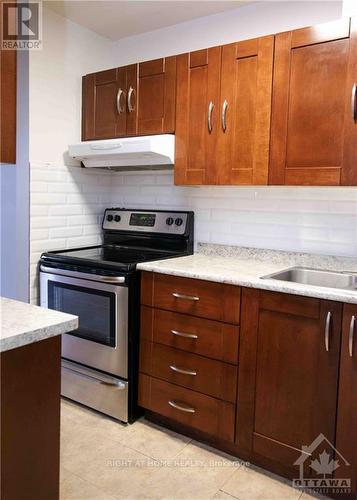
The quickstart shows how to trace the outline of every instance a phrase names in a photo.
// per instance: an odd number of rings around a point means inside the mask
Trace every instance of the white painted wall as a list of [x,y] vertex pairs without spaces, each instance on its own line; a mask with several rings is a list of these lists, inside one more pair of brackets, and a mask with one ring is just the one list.
[[116,60],[118,66],[185,52],[236,41],[280,32],[307,26],[340,18],[342,14],[342,0],[338,1],[329,0],[325,1],[314,0],[310,1],[279,1],[267,0],[269,1],[258,2],[241,8],[172,26],[133,37],[122,39],[115,43],[113,47],[116,54]]
[[[45,7],[43,22],[43,51],[31,52],[30,57],[30,137],[31,193],[30,261],[31,269],[30,280],[31,302],[38,301],[38,261],[42,252],[50,249],[95,244],[100,237],[99,215],[109,201],[104,187],[105,179],[109,180],[110,174],[97,175],[91,172],[71,165],[66,153],[69,144],[80,141],[81,107],[81,78],[83,74],[115,66],[112,49],[112,42],[62,17]],[[103,199],[98,195],[103,192]]]
[[29,101],[28,89],[29,83],[29,75],[28,52],[20,51],[17,56],[17,132],[16,165],[0,164],[0,295],[27,302],[29,298],[29,169],[29,146],[28,142],[29,136]]
[[76,25],[45,9],[45,53],[31,54],[31,91],[30,95],[31,117],[31,280],[32,300],[37,301],[36,266],[41,252],[48,249],[61,248],[94,244],[100,241],[100,221],[104,206],[195,209],[196,214],[196,240],[232,244],[340,255],[357,255],[357,188],[298,188],[180,187],[173,187],[172,174],[136,175],[125,175],[106,172],[98,173],[69,166],[64,154],[68,144],[80,140],[80,76],[85,73],[181,52],[304,26],[335,19],[341,16],[342,2],[314,2],[266,2],[255,5],[249,5],[234,12],[212,16],[112,43]]

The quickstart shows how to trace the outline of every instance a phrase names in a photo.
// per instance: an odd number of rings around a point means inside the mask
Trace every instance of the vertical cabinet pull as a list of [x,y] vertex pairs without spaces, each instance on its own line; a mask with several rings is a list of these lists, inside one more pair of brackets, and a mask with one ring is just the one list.
[[222,107],[222,111],[221,118],[222,128],[223,132],[226,132],[227,126],[227,116],[228,104],[227,100],[224,100]]
[[212,133],[213,128],[212,119],[212,115],[214,107],[214,105],[212,101],[210,101],[208,107],[208,129],[209,133]]
[[124,91],[120,88],[119,87],[117,94],[116,101],[116,105],[117,111],[119,115],[124,112],[125,112],[125,107],[121,105],[122,96],[124,96]]
[[357,90],[357,85],[355,82],[352,87],[351,104],[351,113],[354,123],[357,123],[357,112],[356,108]]
[[330,343],[330,334],[331,322],[332,314],[329,310],[326,317],[325,328],[325,348],[327,352],[329,351]]
[[133,104],[132,100],[133,94],[135,98],[135,90],[131,85],[128,92],[128,97],[127,101],[128,109],[129,113],[133,112],[135,109],[135,104]]
[[350,357],[353,357],[353,347],[354,339],[355,321],[356,319],[354,315],[351,318],[349,333],[349,339],[348,343],[349,349],[349,353]]

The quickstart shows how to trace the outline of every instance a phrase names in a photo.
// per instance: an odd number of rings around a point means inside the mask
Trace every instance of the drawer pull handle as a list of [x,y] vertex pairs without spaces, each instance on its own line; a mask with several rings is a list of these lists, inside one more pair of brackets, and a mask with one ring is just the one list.
[[355,325],[356,319],[354,315],[351,318],[349,333],[349,353],[350,357],[353,357],[353,351],[354,335]]
[[180,411],[193,414],[197,411],[195,409],[182,403],[178,403],[172,400],[168,401],[168,403],[170,406]]
[[182,332],[175,330],[171,330],[171,333],[176,336],[185,338],[194,339],[198,339],[198,336],[194,334]]
[[197,375],[197,372],[192,370],[188,370],[179,368],[174,365],[170,365],[169,368],[173,371],[182,374],[186,375],[195,376]]
[[176,298],[193,301],[198,301],[200,300],[199,297],[195,296],[192,296],[183,294],[176,292],[175,291],[172,295]]
[[331,324],[332,314],[329,310],[326,317],[325,328],[325,348],[327,352],[329,352],[330,346],[330,334]]

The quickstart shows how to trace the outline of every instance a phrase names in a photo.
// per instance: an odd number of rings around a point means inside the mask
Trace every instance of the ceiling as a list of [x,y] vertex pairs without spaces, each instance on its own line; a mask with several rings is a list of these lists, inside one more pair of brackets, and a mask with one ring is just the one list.
[[196,18],[219,13],[242,6],[252,0],[211,1],[201,0],[197,1],[175,0],[157,1],[143,0],[66,0],[62,1],[53,0],[45,2],[47,6],[59,14],[91,30],[104,37],[114,40],[118,40],[125,37],[136,35],[191,20]]

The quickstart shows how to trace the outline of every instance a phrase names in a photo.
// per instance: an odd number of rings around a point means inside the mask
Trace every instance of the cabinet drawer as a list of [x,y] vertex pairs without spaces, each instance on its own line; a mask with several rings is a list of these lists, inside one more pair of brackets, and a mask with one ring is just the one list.
[[234,419],[235,405],[165,382],[140,373],[139,384],[139,403],[142,407],[182,424],[192,427],[212,436],[231,442],[234,440]]
[[235,403],[236,399],[237,379],[237,367],[223,362],[213,360],[192,354],[159,344],[154,343],[142,340],[140,348],[140,371],[150,375],[184,387],[227,401]]
[[141,338],[180,349],[186,351],[233,364],[237,364],[238,360],[238,350],[239,330],[238,326],[176,313],[152,308],[145,306],[141,306]]
[[168,275],[152,273],[143,273],[142,282],[142,304],[168,310],[175,311],[209,319],[219,320],[224,322],[238,324],[240,315],[240,303],[241,289],[236,286]]

